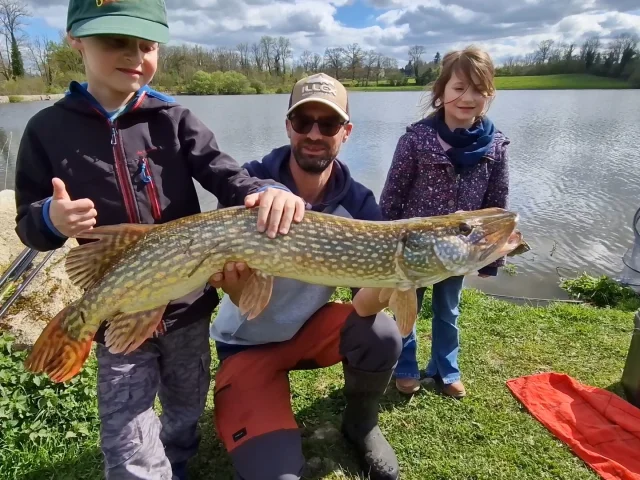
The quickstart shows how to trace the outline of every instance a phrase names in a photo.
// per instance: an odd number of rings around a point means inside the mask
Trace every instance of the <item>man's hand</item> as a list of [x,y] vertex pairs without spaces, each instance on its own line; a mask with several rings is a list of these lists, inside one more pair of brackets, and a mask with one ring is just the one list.
[[84,231],[92,228],[96,223],[96,219],[97,213],[91,200],[86,198],[73,201],[70,197],[62,180],[58,178],[52,179],[53,189],[53,193],[51,202],[49,208],[49,214],[51,221],[57,230],[65,236],[70,238]]
[[[258,220],[257,226],[259,232],[267,231],[267,235],[271,238],[275,238],[278,232],[282,234],[287,234],[293,220],[298,224],[303,218],[305,210],[305,202],[301,197],[297,196],[290,192],[276,188],[268,188],[267,190],[249,195],[245,199],[245,207],[250,208],[259,205]],[[268,229],[267,228],[267,220],[269,220]]]
[[229,295],[231,301],[238,307],[242,292],[244,287],[252,272],[252,270],[243,263],[227,262],[224,267],[223,272],[216,273],[210,277],[209,282],[214,288],[221,288],[225,293]]
[[384,309],[388,307],[388,301],[384,302],[379,302],[379,296],[382,289],[380,288],[361,288],[353,298],[352,303],[357,314],[362,317],[365,317],[377,314]]

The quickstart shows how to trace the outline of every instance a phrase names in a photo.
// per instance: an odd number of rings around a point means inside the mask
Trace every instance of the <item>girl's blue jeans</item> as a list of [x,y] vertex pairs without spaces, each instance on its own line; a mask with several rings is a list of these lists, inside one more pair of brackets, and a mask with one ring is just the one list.
[[[444,384],[450,384],[460,379],[460,371],[458,365],[459,339],[459,330],[457,324],[459,313],[459,305],[463,286],[464,276],[452,277],[433,285],[432,306],[432,340],[431,357],[425,370],[425,376],[431,377],[439,374]],[[420,379],[420,374],[416,354],[417,342],[415,324],[413,331],[403,339],[403,348],[394,374],[395,378],[411,378]],[[420,311],[426,289],[418,289],[417,293],[418,307],[418,312]]]

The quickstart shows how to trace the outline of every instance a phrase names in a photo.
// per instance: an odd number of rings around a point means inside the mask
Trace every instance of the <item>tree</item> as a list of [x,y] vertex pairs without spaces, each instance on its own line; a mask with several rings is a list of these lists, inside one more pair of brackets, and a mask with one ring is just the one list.
[[242,70],[246,73],[248,73],[250,67],[249,54],[249,43],[240,43],[237,47],[238,52],[240,56],[240,62]]
[[4,40],[4,53],[0,58],[0,73],[7,79],[20,77],[24,75],[24,67],[19,44],[19,35],[24,24],[24,19],[30,16],[26,3],[22,0],[0,0],[0,40]]
[[413,72],[416,78],[419,76],[418,65],[420,61],[421,57],[425,52],[424,46],[418,45],[410,47],[408,52],[409,58],[413,65]]
[[274,58],[276,46],[276,41],[274,37],[268,36],[263,36],[260,41],[264,61],[266,62],[267,69],[270,74],[272,73],[274,66]]
[[539,43],[538,48],[536,52],[536,59],[538,63],[544,64],[547,60],[552,50],[554,44],[554,40],[548,39]]
[[343,54],[344,50],[340,47],[333,48],[327,48],[325,51],[325,55],[324,59],[326,68],[333,71],[333,75],[332,75],[335,79],[339,80],[340,71],[343,67]]
[[51,85],[53,81],[53,74],[51,68],[51,62],[53,50],[53,42],[49,41],[45,38],[36,37],[28,44],[28,49],[31,59],[40,75],[44,80],[47,86]]
[[437,52],[434,58],[434,60],[433,62],[436,66],[439,65],[439,64],[441,60],[441,56],[439,52]]
[[356,76],[356,70],[361,67],[365,55],[358,43],[354,43],[349,45],[343,50],[346,63],[346,66],[351,70],[352,76],[352,80],[355,80]]
[[276,72],[279,76],[282,70],[282,76],[286,76],[286,63],[287,59],[291,57],[291,46],[290,41],[287,37],[280,36],[275,44],[275,52],[274,57]]
[[637,47],[639,40],[638,36],[634,34],[625,33],[619,35],[616,41],[620,44],[621,52],[618,75],[622,74],[629,63],[638,53],[638,49]]
[[594,35],[585,40],[581,48],[581,60],[585,62],[585,67],[588,71],[594,64],[594,63],[598,63],[597,60],[599,54],[600,44],[600,39],[598,35]]

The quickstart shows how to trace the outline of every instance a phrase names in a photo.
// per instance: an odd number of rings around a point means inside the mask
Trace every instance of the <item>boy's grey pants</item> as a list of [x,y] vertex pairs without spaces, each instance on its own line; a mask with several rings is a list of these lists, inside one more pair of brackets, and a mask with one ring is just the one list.
[[[101,423],[100,439],[104,458],[106,480],[131,480],[177,480],[172,474],[172,464],[184,462],[196,453],[200,438],[197,423],[204,409],[210,382],[210,371],[209,318],[204,318],[161,337],[148,340],[131,354],[112,354],[101,344],[97,344],[98,374],[98,406]],[[162,407],[162,414],[159,419],[153,409],[157,393]]]

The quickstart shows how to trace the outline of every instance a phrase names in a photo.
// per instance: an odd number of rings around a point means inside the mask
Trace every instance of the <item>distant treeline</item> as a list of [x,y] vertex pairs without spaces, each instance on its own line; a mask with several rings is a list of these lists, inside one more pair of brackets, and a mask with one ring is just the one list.
[[[402,86],[411,83],[426,85],[438,76],[442,56],[441,52],[428,52],[426,47],[419,45],[411,46],[407,52],[407,63],[400,67],[398,60],[374,50],[365,50],[356,43],[340,47],[327,48],[322,54],[306,50],[294,56],[289,38],[264,36],[256,43],[240,43],[234,48],[219,47],[209,49],[198,46],[162,46],[159,55],[159,70],[153,82],[154,87],[168,92],[202,94],[222,94],[286,92],[296,80],[310,73],[325,72],[352,86]],[[62,93],[72,79],[83,80],[84,71],[80,55],[68,46],[62,33],[58,42],[39,37],[29,37],[22,28],[30,14],[24,0],[0,0],[0,95]],[[520,57],[512,57],[498,67],[497,74],[501,76],[588,73],[627,80],[640,88],[640,62],[637,35],[623,34],[605,42],[595,35],[579,45],[546,40],[540,43],[536,51]]]

